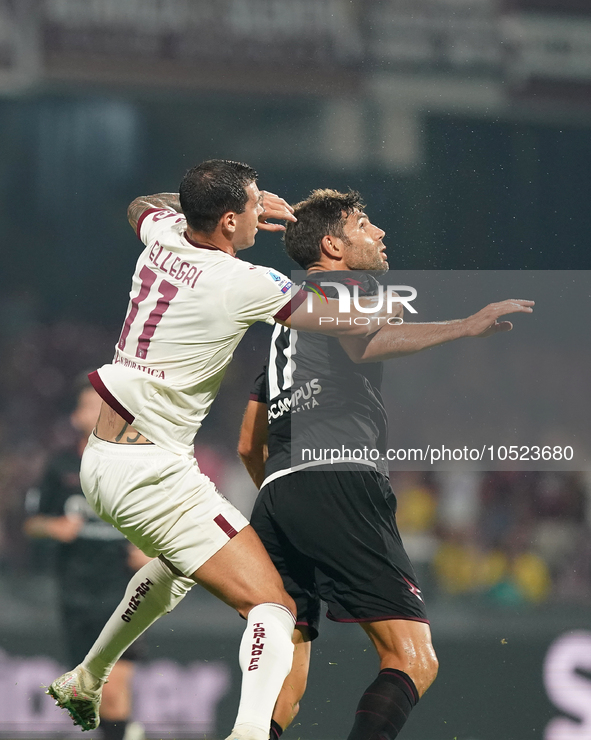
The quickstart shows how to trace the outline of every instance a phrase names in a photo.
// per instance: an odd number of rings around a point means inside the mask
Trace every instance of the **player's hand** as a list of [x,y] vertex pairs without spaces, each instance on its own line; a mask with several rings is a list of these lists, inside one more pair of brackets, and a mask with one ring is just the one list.
[[268,223],[268,219],[276,219],[286,221],[296,222],[297,220],[293,213],[294,209],[282,198],[274,194],[267,191],[261,191],[262,197],[263,212],[259,215],[259,230],[274,232],[285,231],[285,226],[281,224]]
[[500,332],[510,331],[513,327],[511,321],[497,321],[502,316],[513,313],[533,313],[534,301],[515,299],[511,299],[496,303],[490,304],[465,320],[468,328],[468,336],[484,338]]
[[63,543],[68,543],[74,541],[77,537],[84,524],[83,518],[76,514],[65,516],[51,517],[46,520],[46,528],[48,536]]

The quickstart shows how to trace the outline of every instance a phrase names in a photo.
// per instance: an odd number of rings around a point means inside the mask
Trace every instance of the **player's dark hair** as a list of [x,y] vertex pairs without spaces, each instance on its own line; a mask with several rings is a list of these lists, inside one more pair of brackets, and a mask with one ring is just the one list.
[[207,234],[213,233],[223,214],[228,212],[243,213],[245,209],[248,198],[245,188],[257,179],[257,171],[245,164],[228,160],[213,159],[203,162],[187,171],[179,187],[180,204],[189,226],[197,231]]
[[344,228],[347,217],[356,210],[361,210],[365,207],[358,192],[350,190],[347,194],[330,189],[318,189],[313,191],[307,199],[294,206],[294,213],[298,222],[288,222],[284,236],[287,254],[305,270],[321,258],[321,242],[324,236],[329,235],[345,240]]

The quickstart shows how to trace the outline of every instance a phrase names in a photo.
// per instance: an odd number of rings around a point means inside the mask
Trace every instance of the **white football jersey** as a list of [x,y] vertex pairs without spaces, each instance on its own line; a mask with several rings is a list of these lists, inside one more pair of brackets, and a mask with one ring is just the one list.
[[181,454],[192,453],[193,440],[215,397],[234,350],[249,326],[256,321],[273,323],[274,317],[283,320],[290,315],[291,280],[274,270],[242,261],[216,248],[191,242],[185,233],[186,219],[174,210],[153,208],[144,212],[138,224],[138,235],[146,247],[139,257],[133,277],[127,314],[112,364],[105,365],[90,376],[96,390],[106,402],[148,439],[167,450]]

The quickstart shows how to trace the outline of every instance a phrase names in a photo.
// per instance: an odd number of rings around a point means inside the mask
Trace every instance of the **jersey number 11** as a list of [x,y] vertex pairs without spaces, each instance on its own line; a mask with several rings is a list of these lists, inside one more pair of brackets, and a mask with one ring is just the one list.
[[[169,306],[170,302],[178,292],[178,288],[165,280],[161,280],[156,291],[160,294],[155,306],[149,314],[140,333],[135,354],[137,358],[143,359],[147,357],[150,342],[155,332],[156,328]],[[143,266],[139,274],[141,281],[141,287],[136,297],[132,299],[130,309],[125,321],[118,344],[118,348],[123,351],[132,325],[137,316],[140,304],[148,298],[157,279],[157,275],[148,267]]]

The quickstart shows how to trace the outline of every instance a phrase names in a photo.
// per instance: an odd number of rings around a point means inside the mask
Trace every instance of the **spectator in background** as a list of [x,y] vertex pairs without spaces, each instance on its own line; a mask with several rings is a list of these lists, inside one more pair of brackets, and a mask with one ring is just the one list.
[[[141,551],[129,543],[119,531],[99,518],[89,506],[80,487],[79,474],[81,456],[98,417],[101,401],[84,372],[75,385],[75,407],[70,417],[71,423],[78,433],[77,446],[61,450],[50,459],[40,484],[27,492],[25,530],[28,537],[49,538],[57,542],[56,578],[58,582],[59,606],[68,653],[68,663],[79,664],[119,601],[133,571],[137,570],[149,560]],[[141,740],[144,730],[139,723],[130,723],[133,665],[141,650],[137,643],[132,645],[115,666],[104,689],[100,725],[104,740]]]
[[[456,506],[447,506],[447,511],[438,512],[442,539],[433,561],[434,574],[441,590],[451,595],[478,595],[499,604],[518,605],[525,602],[541,603],[550,597],[552,584],[551,573],[545,556],[536,543],[535,530],[539,512],[533,503],[539,486],[539,474],[529,472],[497,471],[484,474],[457,474],[457,483],[464,479],[463,494],[456,498]],[[442,496],[445,500],[446,484],[454,483],[454,475],[446,474],[442,479]],[[462,498],[466,503],[465,511],[461,509]]]

